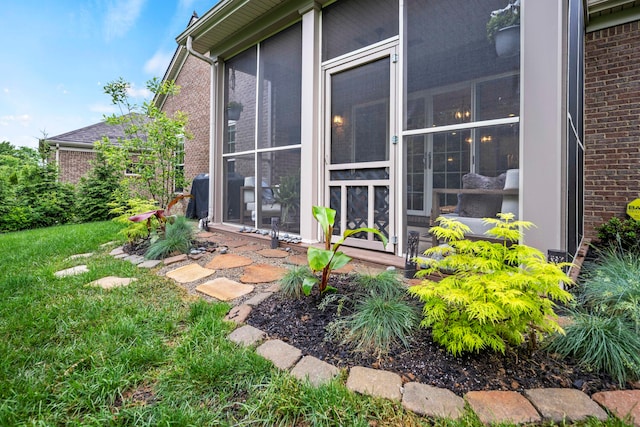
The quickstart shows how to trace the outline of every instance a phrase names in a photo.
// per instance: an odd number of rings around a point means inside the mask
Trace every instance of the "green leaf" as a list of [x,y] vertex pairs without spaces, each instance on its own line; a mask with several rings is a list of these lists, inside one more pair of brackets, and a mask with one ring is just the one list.
[[333,251],[312,247],[308,247],[307,258],[309,266],[313,271],[320,271],[324,269],[330,262],[333,255]]
[[351,258],[343,253],[341,252],[336,252],[333,257],[333,258],[330,263],[330,266],[331,270],[335,270],[340,268],[344,266],[350,262]]
[[305,277],[303,281],[302,287],[303,293],[307,296],[309,296],[312,290],[314,285],[319,282],[318,278],[314,277]]
[[318,221],[322,228],[326,237],[329,232],[329,228],[333,226],[335,222],[336,211],[330,208],[319,206],[313,206],[312,210],[314,218]]

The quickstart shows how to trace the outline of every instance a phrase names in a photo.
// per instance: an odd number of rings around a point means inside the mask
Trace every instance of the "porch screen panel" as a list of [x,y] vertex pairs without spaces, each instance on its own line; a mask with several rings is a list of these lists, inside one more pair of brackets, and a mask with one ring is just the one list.
[[260,55],[261,95],[260,105],[262,110],[260,114],[258,148],[278,147],[301,144],[301,125],[302,51],[301,25],[296,25],[266,40],[261,44]]
[[[498,57],[494,43],[488,40],[487,25],[491,12],[503,8],[507,3],[503,0],[487,0],[471,2],[467,0],[406,0],[405,17],[406,27],[405,44],[407,55],[407,77],[405,81],[405,89],[407,105],[405,117],[405,129],[417,129],[434,126],[433,117],[422,117],[423,110],[415,100],[423,99],[426,95],[439,92],[439,88],[450,88],[456,85],[466,84],[471,93],[475,82],[494,79],[499,76],[513,74],[519,71],[519,54],[506,57]],[[519,99],[517,86],[510,84],[494,95],[506,100]],[[482,120],[481,117],[494,116],[506,117],[494,112],[471,111],[470,121]]]
[[256,74],[257,68],[256,59],[257,51],[254,47],[227,61],[225,65],[225,110],[225,121],[227,125],[227,131],[224,136],[225,140],[223,153],[236,152],[243,152],[255,148],[256,92]]
[[324,8],[322,12],[323,25],[322,60],[325,61],[389,38],[399,35],[399,0],[340,0]]

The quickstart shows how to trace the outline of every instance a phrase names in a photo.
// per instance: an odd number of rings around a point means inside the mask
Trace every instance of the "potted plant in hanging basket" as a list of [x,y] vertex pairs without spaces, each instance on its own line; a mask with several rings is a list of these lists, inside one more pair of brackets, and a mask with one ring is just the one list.
[[500,57],[507,57],[517,55],[520,50],[520,0],[516,0],[511,2],[504,8],[492,11],[486,27],[488,40],[495,43],[496,54]]
[[227,106],[227,116],[228,120],[239,120],[240,116],[240,114],[243,110],[243,106],[241,103],[234,101],[230,101]]

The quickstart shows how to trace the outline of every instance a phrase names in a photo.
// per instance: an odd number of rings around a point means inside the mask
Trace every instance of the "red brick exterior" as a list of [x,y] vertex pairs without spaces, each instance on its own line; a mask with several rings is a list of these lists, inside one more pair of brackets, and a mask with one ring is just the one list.
[[199,59],[189,55],[186,60],[176,79],[176,84],[181,88],[179,94],[167,98],[162,109],[168,116],[172,116],[176,111],[180,110],[188,115],[187,130],[194,138],[185,140],[185,177],[189,187],[194,177],[199,174],[209,172],[209,142],[210,130],[209,126],[210,102],[210,65]]
[[585,39],[585,237],[596,237],[594,228],[615,216],[625,217],[626,204],[640,196],[640,20],[610,28],[587,33]]
[[[59,163],[58,161],[59,179],[60,181],[65,183],[78,184],[81,177],[86,175],[92,168],[91,162],[97,157],[94,151],[76,151],[60,148],[58,155]],[[51,154],[51,158],[55,163],[56,155],[56,148],[53,146]]]

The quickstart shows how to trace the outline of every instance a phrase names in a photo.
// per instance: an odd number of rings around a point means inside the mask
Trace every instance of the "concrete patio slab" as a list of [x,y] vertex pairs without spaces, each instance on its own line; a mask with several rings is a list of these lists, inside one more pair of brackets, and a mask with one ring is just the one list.
[[204,266],[207,268],[219,270],[235,268],[247,266],[252,264],[253,262],[251,259],[240,255],[232,254],[222,254],[216,256]]
[[456,420],[460,418],[464,413],[464,409],[465,403],[463,399],[447,389],[439,388],[415,382],[409,382],[404,385],[404,391],[402,399],[402,404],[404,408],[420,415],[438,418],[446,418]]
[[235,281],[225,278],[216,278],[216,279],[208,281],[196,287],[196,291],[203,293],[207,295],[223,301],[229,301],[252,292],[254,290],[254,286],[239,283]]
[[402,382],[400,376],[394,373],[386,371],[362,367],[353,367],[350,370],[346,385],[348,389],[359,393],[377,397],[385,398],[390,400],[401,401],[402,397],[401,390]]
[[193,263],[178,268],[174,270],[167,272],[166,276],[182,284],[191,282],[202,279],[211,275],[215,273],[215,270],[204,268],[198,264]]
[[137,280],[136,278],[125,278],[114,276],[106,276],[106,277],[93,281],[87,284],[87,286],[91,286],[100,287],[104,289],[110,289],[123,286],[126,286],[133,282]]
[[302,351],[280,340],[270,340],[257,347],[256,352],[263,357],[269,360],[277,367],[283,370],[288,370],[302,357]]
[[594,393],[591,398],[596,402],[601,405],[612,413],[617,417],[623,420],[629,419],[635,427],[640,427],[640,390],[620,390],[618,391],[610,391]]
[[58,271],[54,273],[55,276],[59,278],[78,275],[85,273],[90,271],[86,265],[79,265],[77,266]]
[[510,423],[518,424],[525,423],[540,423],[541,417],[531,403],[519,393],[511,391],[472,391],[467,393],[464,397],[467,402],[479,418],[485,424]]
[[241,276],[240,281],[244,283],[267,283],[279,280],[285,275],[288,269],[265,264],[255,264],[246,267],[243,275]]
[[229,334],[228,339],[233,342],[242,346],[247,347],[254,345],[262,341],[266,338],[266,333],[254,327],[249,325],[245,325],[235,330]]
[[329,381],[340,374],[340,370],[334,366],[313,356],[305,356],[297,363],[291,371],[291,374],[302,381],[308,380],[313,386],[318,386]]
[[572,423],[585,420],[589,417],[594,417],[603,421],[608,418],[607,413],[584,393],[575,389],[551,388],[533,389],[525,390],[524,394],[539,412],[545,421],[551,421],[557,423]]

